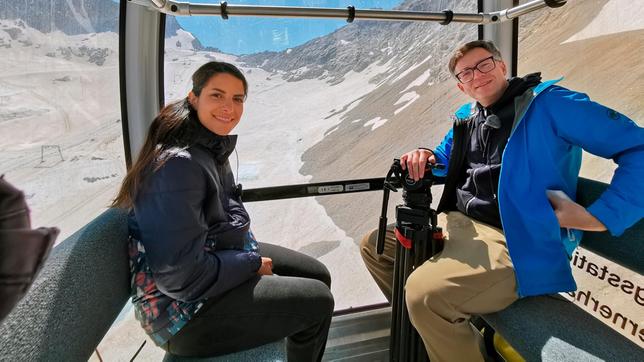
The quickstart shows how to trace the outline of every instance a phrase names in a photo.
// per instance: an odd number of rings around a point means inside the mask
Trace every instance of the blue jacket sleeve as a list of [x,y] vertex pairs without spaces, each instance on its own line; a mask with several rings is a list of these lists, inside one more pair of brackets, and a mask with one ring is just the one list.
[[134,204],[134,210],[141,238],[155,282],[160,291],[174,299],[190,302],[222,294],[254,276],[261,263],[261,258],[257,253],[240,250],[226,250],[207,252],[204,248],[208,228],[202,209],[206,194],[206,176],[199,165],[187,157],[172,157],[146,180],[144,189],[137,198]]
[[611,109],[590,100],[587,95],[568,90],[561,87],[553,87],[547,91],[547,99],[555,106],[547,108],[553,113],[551,119],[555,119],[555,132],[570,144],[579,146],[595,155],[614,160],[618,165],[610,185],[597,201],[588,207],[588,211],[603,223],[613,236],[619,236],[628,228],[644,217],[644,194],[642,190],[642,180],[644,180],[644,130],[627,117]]
[[435,156],[437,162],[445,165],[445,169],[434,169],[433,174],[438,177],[446,177],[449,166],[449,159],[451,151],[453,139],[453,129],[450,129],[440,144],[436,148],[433,152]]

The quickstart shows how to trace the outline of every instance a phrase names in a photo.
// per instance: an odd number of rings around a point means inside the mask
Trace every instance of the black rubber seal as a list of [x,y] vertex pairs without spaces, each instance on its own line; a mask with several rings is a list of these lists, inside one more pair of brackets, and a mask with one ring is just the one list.
[[566,4],[566,0],[545,0],[546,5],[549,7],[553,8],[557,8],[562,6]]
[[226,1],[222,1],[220,4],[221,10],[221,18],[228,21],[229,15],[227,11],[227,5],[228,5]]
[[449,10],[445,10],[444,9],[443,14],[445,14],[445,20],[440,22],[441,25],[447,25],[451,23],[453,19],[454,14],[453,11]]
[[347,23],[351,23],[354,21],[355,17],[355,7],[353,6],[349,6],[347,7],[348,11]]

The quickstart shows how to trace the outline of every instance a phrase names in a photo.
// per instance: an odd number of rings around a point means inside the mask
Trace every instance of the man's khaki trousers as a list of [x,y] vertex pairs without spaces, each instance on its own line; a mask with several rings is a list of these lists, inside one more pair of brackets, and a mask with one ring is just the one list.
[[[472,314],[482,314],[495,312],[504,309],[517,299],[515,275],[502,230],[474,220],[457,211],[438,215],[438,223],[443,229],[446,239],[443,251],[414,270],[405,283],[406,301],[412,323],[419,333],[432,361],[483,361],[483,356],[480,349],[480,335],[469,323]],[[368,269],[389,301],[392,295],[393,269],[396,242],[392,226],[387,230],[384,253],[380,256],[376,252],[377,229],[366,235],[361,242],[361,254]]]

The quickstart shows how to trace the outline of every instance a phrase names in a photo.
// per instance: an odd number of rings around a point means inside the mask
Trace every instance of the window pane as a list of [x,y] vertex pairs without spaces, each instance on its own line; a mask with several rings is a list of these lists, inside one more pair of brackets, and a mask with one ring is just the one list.
[[102,212],[113,197],[124,173],[125,166],[120,116],[118,73],[118,3],[107,1],[88,3],[56,1],[44,1],[46,6],[36,7],[28,2],[0,1],[0,173],[4,173],[7,180],[24,191],[31,209],[32,226],[58,226],[61,230],[58,243]]
[[[519,46],[519,74],[541,71],[545,79],[564,77],[560,84],[565,87],[586,93],[593,100],[622,113],[642,126],[644,125],[644,53],[644,9],[627,0],[587,0],[578,2],[569,2],[561,9],[547,10],[522,19]],[[584,249],[580,248],[573,256],[572,268],[578,287],[575,301],[587,311],[643,347],[644,343],[636,335],[633,325],[641,321],[642,294],[628,289],[629,282],[641,286],[642,276],[619,266]],[[581,176],[609,183],[617,165],[613,161],[597,157],[585,152],[583,156]],[[617,317],[617,312],[625,318],[623,325]],[[612,311],[610,317],[606,317],[606,310]],[[620,289],[623,283],[627,283],[625,289]],[[583,295],[588,295],[593,301],[586,299]]]
[[[455,87],[446,67],[448,56],[457,43],[477,38],[477,25],[425,23],[421,22],[384,22],[357,20],[349,25],[342,20],[289,19],[238,17],[225,21],[217,17],[168,17],[166,26],[165,93],[167,102],[186,96],[190,83],[190,76],[198,66],[209,60],[225,60],[240,66],[248,79],[250,88],[243,118],[236,131],[240,136],[238,143],[239,166],[237,171],[235,155],[231,156],[231,164],[244,189],[292,184],[385,176],[394,157],[419,146],[435,147],[451,126],[450,113],[466,100]],[[319,258],[331,270],[337,310],[386,300],[366,270],[359,254],[358,245],[364,233],[377,227],[382,201],[382,191],[350,195],[248,203],[255,234],[262,241],[283,245]],[[438,11],[450,8],[458,12],[476,12],[476,2],[440,1],[401,4],[395,1],[319,1],[262,1],[261,5],[313,6],[320,7],[393,8]],[[395,221],[393,208],[401,200],[396,193],[390,202],[389,221]]]

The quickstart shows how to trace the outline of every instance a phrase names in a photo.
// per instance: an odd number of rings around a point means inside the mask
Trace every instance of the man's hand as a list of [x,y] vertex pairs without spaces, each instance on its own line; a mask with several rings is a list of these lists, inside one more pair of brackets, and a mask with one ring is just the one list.
[[564,192],[557,190],[547,190],[546,193],[561,227],[587,231],[605,231],[606,227],[596,218],[591,214],[582,206],[571,200]]
[[261,257],[261,261],[262,263],[260,267],[257,272],[257,274],[262,275],[273,275],[272,269],[273,267],[272,259],[267,257]]
[[417,181],[423,178],[425,171],[425,167],[427,163],[435,164],[436,160],[434,155],[431,151],[424,149],[416,149],[416,150],[403,154],[400,158],[400,162],[403,170],[408,169],[409,177],[415,181]]

